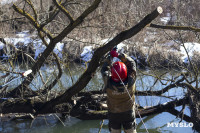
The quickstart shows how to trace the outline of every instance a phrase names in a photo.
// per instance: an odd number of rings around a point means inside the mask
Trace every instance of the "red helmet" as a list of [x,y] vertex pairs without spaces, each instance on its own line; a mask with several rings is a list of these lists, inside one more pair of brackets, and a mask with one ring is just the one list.
[[111,76],[112,80],[116,82],[120,82],[121,80],[124,81],[126,80],[127,76],[127,69],[126,65],[122,62],[117,61],[117,62],[114,63],[111,69]]
[[112,58],[117,57],[118,57],[117,48],[115,46],[110,52],[110,54]]

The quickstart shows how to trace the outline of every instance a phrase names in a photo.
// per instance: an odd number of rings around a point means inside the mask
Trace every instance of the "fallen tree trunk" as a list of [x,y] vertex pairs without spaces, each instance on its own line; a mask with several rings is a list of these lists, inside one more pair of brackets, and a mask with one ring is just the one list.
[[[157,106],[148,107],[141,109],[136,110],[136,117],[139,118],[140,116],[143,117],[156,114],[163,112],[168,112],[174,115],[177,115],[178,117],[178,114],[176,110],[171,110],[178,106],[180,106],[184,104],[182,103],[188,104],[189,102],[187,97],[184,97],[184,98],[177,100],[172,101],[167,103],[156,105]],[[106,110],[97,111],[93,110],[89,110],[82,108],[75,109],[77,108],[73,109],[72,109],[70,113],[71,116],[84,120],[90,120],[103,119],[107,119],[108,111]],[[188,122],[191,122],[190,116],[184,115],[183,119]]]
[[[97,100],[96,96],[88,95],[82,97],[75,101],[75,105],[72,101],[70,103],[66,103],[58,105],[54,108],[53,108],[44,113],[46,114],[51,113],[58,113],[70,115],[77,118],[84,120],[90,120],[107,119],[107,115],[108,115],[106,107],[102,106],[102,103],[97,101],[106,101],[105,100],[103,96],[102,99]],[[4,114],[15,113],[29,113],[33,114],[35,113],[35,109],[43,105],[44,99],[41,99],[37,97],[30,99],[1,99],[0,102],[0,109],[1,107],[0,113]],[[189,103],[189,99],[186,97],[182,98],[184,99],[175,100],[164,104],[160,104],[152,107],[140,108],[139,107],[138,112],[136,109],[136,116],[138,119],[140,114],[142,117],[151,115],[156,114],[163,112],[168,112],[174,114],[178,114],[176,110],[171,110],[178,106]],[[191,120],[188,116],[184,115],[183,119],[189,122],[191,122]]]

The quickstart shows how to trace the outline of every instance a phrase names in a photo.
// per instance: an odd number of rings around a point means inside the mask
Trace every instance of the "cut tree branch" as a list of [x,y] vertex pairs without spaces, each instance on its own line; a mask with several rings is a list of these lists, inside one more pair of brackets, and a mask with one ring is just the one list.
[[[38,110],[36,114],[40,114],[51,108],[52,108],[56,105],[67,101],[71,99],[71,97],[79,92],[88,84],[91,79],[93,74],[99,66],[101,64],[99,64],[101,57],[105,55],[108,51],[118,44],[125,40],[130,38],[135,35],[139,32],[145,27],[160,14],[161,14],[163,10],[162,9],[161,7],[157,7],[153,12],[149,14],[141,21],[136,25],[129,29],[120,33],[109,42],[107,44],[96,49],[87,69],[81,76],[77,82],[71,87],[67,90],[66,90],[64,94],[61,95],[54,99],[53,99],[46,103]],[[94,7],[90,7],[83,13],[83,17],[84,16],[92,11],[90,10],[95,8]],[[64,38],[65,33],[66,32],[64,31],[69,29],[64,29],[63,31],[64,33],[57,36],[58,39]],[[77,21],[73,22],[76,24],[76,23],[81,21],[82,19],[80,16]],[[101,1],[97,1],[93,3],[98,3],[97,6],[99,3]],[[56,38],[54,41],[57,40]]]

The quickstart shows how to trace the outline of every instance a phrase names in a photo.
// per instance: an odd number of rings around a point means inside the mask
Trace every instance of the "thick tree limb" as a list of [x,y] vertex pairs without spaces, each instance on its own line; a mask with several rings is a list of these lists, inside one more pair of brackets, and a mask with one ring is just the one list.
[[192,122],[191,116],[190,118],[188,115],[183,114],[183,117],[179,115],[180,113],[180,112],[173,108],[172,107],[169,111],[168,109],[168,112],[175,116],[176,116],[186,121],[187,122]]
[[[36,97],[35,98],[27,99],[1,99],[0,102],[0,109],[1,107],[0,113],[6,114],[11,113],[30,113],[34,114],[36,108],[40,107],[44,101],[45,100],[43,100]],[[162,104],[161,104],[154,106],[141,109],[138,109],[138,111],[136,111],[136,117],[139,118],[139,113],[142,117],[160,113],[163,112],[169,112],[177,116],[179,113],[179,111],[174,110],[175,107],[180,106],[184,104],[188,104],[189,102],[188,97],[184,97],[184,98],[177,100],[176,100]],[[107,119],[107,110],[96,111],[94,110],[89,110],[85,108],[81,108],[82,103],[79,106],[77,102],[76,107],[75,105],[73,109],[70,109],[67,105],[67,104],[62,107],[63,112],[69,112],[70,110],[70,115],[77,118],[84,120],[88,120]],[[79,100],[84,103],[86,103],[90,102],[91,98],[92,97],[86,97],[88,98],[82,97],[84,98]],[[45,114],[50,113],[57,113],[56,109],[52,108],[50,110],[46,110]],[[186,115],[184,115],[183,120],[190,122],[190,117]]]
[[178,83],[177,85],[181,87],[185,87],[192,91],[192,92],[196,94],[200,94],[200,91],[194,87],[190,84],[186,83]]
[[[60,78],[61,78],[62,74],[62,70],[59,60],[58,56],[54,53],[53,54],[54,58],[55,56],[55,61],[56,61],[59,72],[55,79],[54,80],[49,86],[45,87],[45,88],[42,92],[42,94],[45,94],[54,87]],[[41,32],[38,33],[39,35],[46,47],[48,47],[48,44],[44,37],[43,37]]]
[[0,41],[4,44],[6,44],[6,42],[4,38],[0,38]]
[[[149,14],[141,21],[139,23],[128,30],[124,31],[119,34],[109,42],[105,45],[101,47],[97,48],[97,50],[95,51],[91,61],[87,69],[82,75],[76,83],[71,87],[63,94],[54,99],[53,99],[46,103],[45,104],[40,110],[38,110],[37,114],[40,114],[53,107],[58,104],[65,102],[70,99],[71,99],[71,97],[80,91],[88,84],[91,79],[93,74],[99,66],[99,64],[101,57],[107,53],[110,49],[126,39],[130,38],[135,35],[140,31],[146,26],[160,14],[162,13],[162,9],[163,8],[159,7],[151,13]],[[91,12],[89,11],[95,7],[90,7],[88,10],[83,13],[83,16],[89,12]],[[56,37],[58,38],[62,38],[64,37],[63,35],[65,34],[61,34]],[[80,16],[77,21],[80,22],[82,19]],[[64,31],[68,29],[67,28],[62,31],[65,33],[67,33]],[[54,39],[55,42],[58,39]],[[94,3],[98,3],[97,1]],[[76,21],[74,22],[75,24],[76,22]]]
[[200,32],[200,29],[194,27],[184,26],[178,26],[168,25],[164,26],[162,25],[150,24],[149,27],[161,29],[177,30],[185,30],[189,31]]
[[[188,104],[189,102],[187,97],[182,98],[184,99],[175,100],[164,104],[161,104],[154,106],[142,109],[140,109],[137,111],[136,112],[136,117],[139,118],[139,114],[143,117],[156,114],[163,112],[169,112],[177,115],[176,113],[178,112],[171,110],[178,106],[180,106],[184,103]],[[73,116],[83,120],[100,119],[107,119],[108,112],[106,110],[100,111],[96,111],[81,109],[74,110],[72,109],[70,114]],[[191,122],[190,120],[191,120],[186,114],[184,119],[183,117],[183,119],[188,121]]]

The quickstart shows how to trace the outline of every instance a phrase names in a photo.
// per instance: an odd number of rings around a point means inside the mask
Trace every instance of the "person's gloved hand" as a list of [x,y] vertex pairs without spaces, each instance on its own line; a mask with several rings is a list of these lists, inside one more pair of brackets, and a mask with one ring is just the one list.
[[117,47],[114,47],[110,52],[110,54],[111,58],[118,57]]

